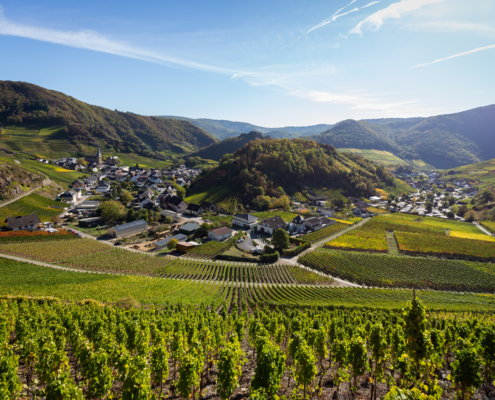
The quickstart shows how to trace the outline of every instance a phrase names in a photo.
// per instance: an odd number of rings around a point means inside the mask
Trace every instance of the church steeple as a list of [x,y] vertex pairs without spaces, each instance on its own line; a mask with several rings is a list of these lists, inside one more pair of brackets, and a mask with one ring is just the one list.
[[100,146],[98,146],[98,151],[96,156],[97,164],[102,164],[103,160],[102,161],[102,156],[100,148]]

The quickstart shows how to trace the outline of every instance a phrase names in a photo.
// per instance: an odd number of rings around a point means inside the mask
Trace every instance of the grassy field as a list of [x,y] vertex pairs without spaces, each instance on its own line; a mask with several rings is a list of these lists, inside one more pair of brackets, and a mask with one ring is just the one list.
[[[480,163],[467,165],[465,166],[455,168],[446,172],[447,174],[443,177],[441,179],[448,182],[459,180],[466,180],[469,182],[479,182],[480,189],[491,188],[495,188],[495,159],[491,159]],[[448,175],[449,171],[455,171],[455,175]]]
[[[0,208],[0,227],[6,226],[5,218],[21,215],[27,215],[35,213],[39,216],[42,222],[50,221],[50,218],[61,213],[66,205],[63,203],[54,201],[40,195],[33,193]],[[56,208],[50,208],[52,207],[58,207]]]
[[380,164],[388,166],[390,165],[394,165],[401,164],[406,165],[408,163],[398,157],[387,151],[381,150],[372,150],[349,148],[339,148],[338,151],[341,152],[348,152],[361,155],[365,158]]

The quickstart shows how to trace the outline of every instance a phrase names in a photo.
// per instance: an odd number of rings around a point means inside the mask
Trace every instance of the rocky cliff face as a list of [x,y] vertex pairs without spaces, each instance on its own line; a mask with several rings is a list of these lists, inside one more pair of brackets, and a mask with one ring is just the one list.
[[5,163],[0,164],[0,201],[12,199],[17,197],[25,192],[25,190],[30,190],[42,185],[43,179],[42,177],[13,164]]

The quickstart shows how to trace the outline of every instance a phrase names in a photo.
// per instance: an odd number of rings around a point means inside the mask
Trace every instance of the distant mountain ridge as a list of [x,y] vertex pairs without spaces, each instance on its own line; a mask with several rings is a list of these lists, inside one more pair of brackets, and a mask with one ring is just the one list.
[[195,119],[191,118],[176,116],[161,116],[159,117],[188,121],[221,140],[232,137],[238,136],[243,133],[254,131],[259,132],[276,139],[287,138],[292,138],[317,134],[331,128],[334,124],[321,124],[310,126],[299,126],[301,127],[290,126],[278,128],[270,128],[258,126],[249,123],[210,119],[204,118]]
[[421,118],[357,121],[350,120],[342,121],[326,131],[307,138],[337,147],[359,148],[390,151],[401,158],[408,160],[421,159],[437,168],[446,169],[479,162],[488,159],[495,158],[495,104],[462,112],[425,118]]

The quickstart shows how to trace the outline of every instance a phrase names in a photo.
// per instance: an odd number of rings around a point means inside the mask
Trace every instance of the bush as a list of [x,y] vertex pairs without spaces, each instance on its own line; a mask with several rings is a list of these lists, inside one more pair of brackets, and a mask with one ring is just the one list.
[[273,252],[275,253],[269,254],[265,254],[261,255],[260,260],[261,263],[273,263],[277,261],[278,261],[279,257],[280,256],[278,251]]
[[299,254],[306,249],[307,249],[311,247],[311,243],[310,242],[302,241],[303,243],[296,247],[292,249],[289,249],[283,250],[283,254],[284,256],[293,257]]
[[267,245],[265,245],[264,248],[265,253],[268,254],[273,254],[277,251],[275,249]]

